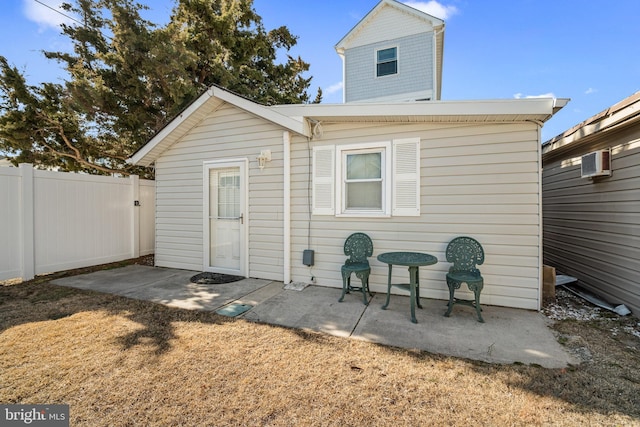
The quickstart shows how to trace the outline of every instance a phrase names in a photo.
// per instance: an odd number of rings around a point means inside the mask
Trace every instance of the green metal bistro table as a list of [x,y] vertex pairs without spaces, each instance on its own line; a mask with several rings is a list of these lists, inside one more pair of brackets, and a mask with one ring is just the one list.
[[[388,286],[386,302],[381,309],[385,309],[389,306],[391,286],[393,286],[410,291],[411,322],[417,323],[415,315],[415,304],[421,309],[419,290],[419,266],[425,266],[432,265],[437,263],[437,258],[430,254],[414,252],[388,252],[377,255],[377,259],[381,262],[388,264]],[[408,267],[410,278],[410,284],[392,284],[392,269],[393,265],[406,266]]]

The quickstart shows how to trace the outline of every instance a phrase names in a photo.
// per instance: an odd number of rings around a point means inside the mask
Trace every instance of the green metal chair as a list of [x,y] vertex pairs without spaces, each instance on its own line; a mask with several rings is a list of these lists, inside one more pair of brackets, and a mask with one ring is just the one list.
[[[367,258],[373,255],[373,244],[369,236],[363,233],[358,232],[351,235],[347,238],[344,244],[344,254],[350,256],[345,262],[341,269],[343,284],[342,296],[340,297],[339,302],[343,301],[345,294],[353,290],[362,290],[364,304],[368,306],[367,292],[370,296],[374,296],[369,291],[369,277],[371,269]],[[362,282],[362,287],[351,287],[351,274],[354,273]]]
[[[454,304],[458,303],[474,307],[478,317],[478,321],[484,323],[481,313],[480,300],[480,294],[483,288],[483,278],[480,271],[475,267],[484,263],[484,250],[478,241],[470,237],[462,236],[453,239],[448,245],[446,251],[446,261],[453,263],[446,276],[447,285],[449,289],[449,301],[447,310],[444,316],[449,317]],[[455,290],[460,288],[462,283],[466,283],[470,291],[474,293],[474,300],[461,300],[454,297]]]

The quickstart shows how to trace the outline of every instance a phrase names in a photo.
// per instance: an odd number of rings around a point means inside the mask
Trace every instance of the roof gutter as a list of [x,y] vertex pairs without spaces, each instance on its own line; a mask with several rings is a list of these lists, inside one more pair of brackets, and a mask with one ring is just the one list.
[[571,99],[569,98],[554,98],[553,109],[552,114],[555,114],[563,108],[569,103]]

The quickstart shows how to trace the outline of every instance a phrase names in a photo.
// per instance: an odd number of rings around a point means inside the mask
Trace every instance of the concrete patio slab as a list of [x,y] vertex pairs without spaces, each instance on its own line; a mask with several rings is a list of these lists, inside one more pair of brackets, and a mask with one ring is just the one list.
[[183,274],[185,270],[168,269],[137,265],[131,265],[125,267],[98,271],[90,273],[58,279],[51,282],[60,285],[122,295],[123,294],[131,291],[135,288],[152,284],[160,280],[166,279]]
[[248,279],[233,283],[211,285],[190,283],[189,279],[196,273],[191,271],[184,273],[184,277],[177,276],[157,281],[151,286],[136,287],[130,292],[121,294],[131,298],[151,301],[173,307],[179,308],[210,311],[214,311],[251,293],[267,285],[271,281],[256,279]]
[[53,284],[110,293],[135,299],[151,301],[173,307],[179,308],[210,311],[216,310],[242,297],[266,286],[272,281],[257,279],[243,279],[240,287],[238,282],[214,285],[190,283],[190,278],[199,272],[193,271],[161,268],[137,265],[132,265],[116,269],[99,271],[87,274],[54,280]]
[[455,306],[450,318],[442,316],[446,310],[446,301],[426,299],[421,300],[423,309],[416,308],[417,325],[410,322],[409,297],[392,295],[389,307],[385,310],[380,309],[386,297],[377,293],[368,309],[364,313],[352,335],[353,338],[404,348],[413,348],[426,351],[494,363],[513,363],[536,364],[550,368],[563,367],[571,363],[578,363],[561,347],[548,327],[548,320],[539,312],[492,306],[483,306],[484,323],[478,322],[475,312],[471,307]]
[[231,304],[246,304],[253,307],[237,317],[245,320],[314,331],[341,337],[348,337],[385,345],[419,350],[494,363],[514,363],[535,364],[550,368],[562,368],[579,362],[558,343],[548,325],[548,320],[539,312],[483,305],[485,323],[478,323],[474,310],[464,306],[456,306],[450,318],[443,317],[447,302],[440,300],[420,299],[424,309],[416,309],[417,325],[410,322],[409,297],[393,295],[387,311],[381,308],[385,298],[385,294],[375,294],[366,307],[359,292],[347,295],[342,303],[337,302],[341,294],[341,289],[309,286],[300,291],[284,289],[284,283],[259,279],[247,279],[220,285],[193,284],[189,279],[199,272],[136,265],[54,280],[53,284],[105,292],[186,309],[213,311]]
[[[248,320],[301,329],[305,329],[343,337],[349,337],[356,326],[366,307],[360,298],[347,300],[342,303],[337,302],[342,291],[336,289],[314,286],[310,286],[301,291],[283,290],[278,294],[258,305],[252,310],[242,316]],[[284,284],[280,283],[281,289]]]

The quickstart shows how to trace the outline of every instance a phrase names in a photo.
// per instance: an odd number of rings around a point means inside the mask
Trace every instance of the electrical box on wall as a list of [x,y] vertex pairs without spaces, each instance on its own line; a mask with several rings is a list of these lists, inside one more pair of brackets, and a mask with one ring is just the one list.
[[314,250],[313,250],[308,249],[303,251],[303,264],[307,266],[313,266],[314,264]]
[[611,176],[611,155],[610,150],[606,149],[592,152],[582,156],[581,159],[581,178],[591,178],[601,176]]

